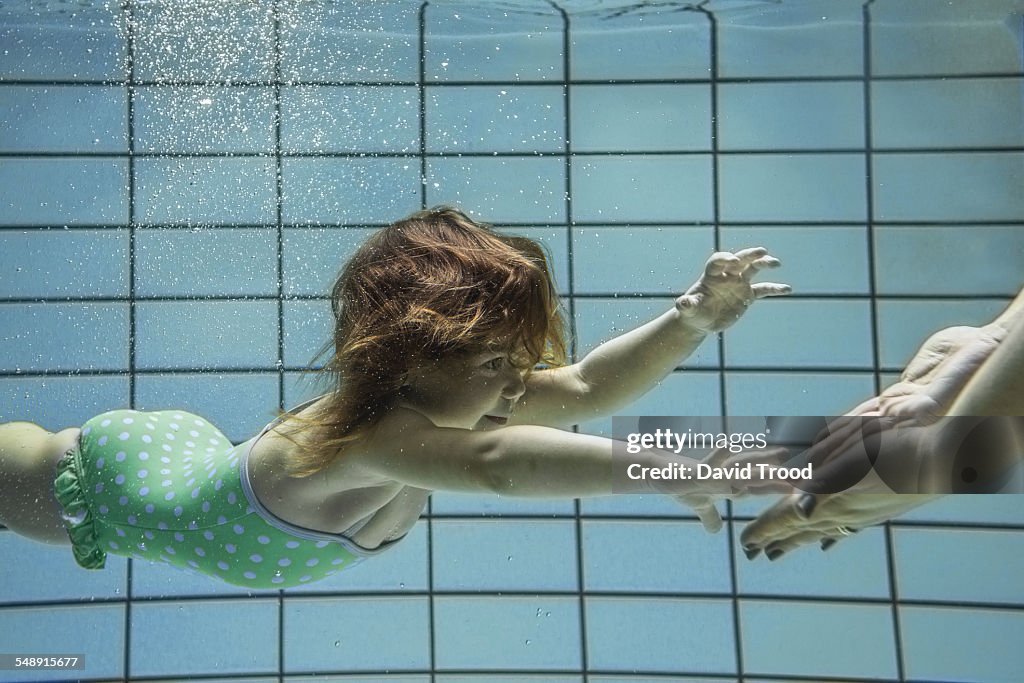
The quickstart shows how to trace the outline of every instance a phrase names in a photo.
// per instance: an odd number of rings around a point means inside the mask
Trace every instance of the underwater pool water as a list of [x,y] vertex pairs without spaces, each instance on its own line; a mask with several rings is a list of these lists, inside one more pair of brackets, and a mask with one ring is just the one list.
[[[116,407],[189,409],[210,419],[236,444],[251,438],[281,408],[313,395],[299,377],[330,332],[328,289],[343,260],[375,229],[422,207],[448,202],[548,247],[572,325],[575,356],[667,309],[713,250],[765,245],[785,264],[771,277],[794,285],[792,297],[762,303],[630,409],[636,415],[837,415],[894,381],[919,342],[940,327],[989,321],[1024,283],[1024,2],[1004,0],[956,3],[921,0],[363,2],[262,0],[0,1],[0,421],[31,420],[55,431]],[[245,591],[147,562],[111,556],[104,572],[78,570],[67,549],[41,546],[0,529],[0,654],[84,654],[85,668],[76,672],[0,671],[0,680],[454,681],[1013,681],[1024,667],[1024,503],[1019,496],[947,497],[884,527],[869,528],[826,553],[808,550],[775,563],[745,561],[737,535],[767,500],[739,500],[721,534],[707,536],[689,510],[650,495],[546,502],[438,493],[410,536],[397,549],[315,585],[283,591]],[[608,434],[611,421],[595,421],[579,430]]]

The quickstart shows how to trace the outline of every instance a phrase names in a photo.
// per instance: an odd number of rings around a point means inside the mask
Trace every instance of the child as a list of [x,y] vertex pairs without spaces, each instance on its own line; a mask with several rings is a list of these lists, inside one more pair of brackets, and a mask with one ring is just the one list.
[[[374,234],[348,262],[333,288],[334,352],[324,369],[332,384],[332,391],[283,414],[254,438],[234,447],[210,422],[181,410],[114,410],[54,435],[25,421],[0,425],[0,521],[19,534],[43,542],[71,544],[77,562],[85,568],[102,568],[107,552],[166,562],[251,588],[298,586],[322,578],[395,544],[415,525],[432,490],[575,498],[612,493],[611,440],[562,430],[583,421],[611,415],[649,390],[711,334],[732,325],[756,298],[788,293],[788,285],[749,282],[760,269],[780,264],[762,248],[712,255],[701,278],[664,315],[595,349],[579,363],[567,365],[557,294],[542,249],[529,239],[501,235],[452,208],[421,211]],[[714,497],[736,493],[736,481],[659,481],[657,489],[690,503],[709,529],[720,525]],[[645,449],[630,461],[656,467],[667,462],[665,453]]]

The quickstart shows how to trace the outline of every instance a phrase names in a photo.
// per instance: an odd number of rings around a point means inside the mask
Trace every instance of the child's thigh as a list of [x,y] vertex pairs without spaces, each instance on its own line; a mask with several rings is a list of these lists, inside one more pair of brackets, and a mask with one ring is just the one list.
[[54,434],[31,422],[12,422],[0,425],[0,517],[5,524],[18,533],[46,542],[63,542],[66,538],[60,516],[59,506],[54,496],[53,487],[57,463],[65,451],[75,445],[79,430],[73,427]]

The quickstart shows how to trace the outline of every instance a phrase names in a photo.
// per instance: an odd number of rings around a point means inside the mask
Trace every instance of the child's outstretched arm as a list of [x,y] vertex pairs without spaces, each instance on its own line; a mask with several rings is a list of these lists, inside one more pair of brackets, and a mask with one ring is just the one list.
[[529,379],[526,391],[513,416],[512,423],[565,426],[613,414],[650,390],[693,352],[709,334],[720,332],[735,323],[756,299],[787,294],[792,290],[787,284],[750,282],[761,269],[778,267],[781,263],[762,248],[751,248],[732,253],[719,251],[710,257],[699,280],[676,300],[674,308],[648,323],[600,345],[579,362],[568,367],[534,372]]

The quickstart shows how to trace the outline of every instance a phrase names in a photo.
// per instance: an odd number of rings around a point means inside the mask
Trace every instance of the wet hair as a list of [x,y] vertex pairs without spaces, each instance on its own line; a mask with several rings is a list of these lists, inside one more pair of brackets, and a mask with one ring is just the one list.
[[498,348],[509,351],[510,361],[528,373],[538,365],[561,366],[567,359],[560,303],[543,248],[528,238],[501,234],[452,207],[438,207],[416,213],[373,234],[346,263],[331,290],[331,304],[335,321],[333,337],[312,362],[334,351],[317,376],[328,385],[330,393],[307,415],[286,414],[281,433],[298,447],[290,469],[294,476],[309,476],[329,465],[347,445],[361,439],[402,397],[410,371],[429,367],[442,360]]

